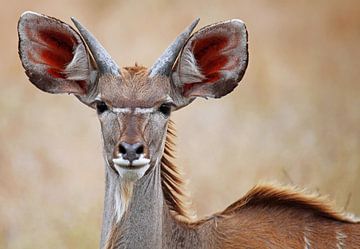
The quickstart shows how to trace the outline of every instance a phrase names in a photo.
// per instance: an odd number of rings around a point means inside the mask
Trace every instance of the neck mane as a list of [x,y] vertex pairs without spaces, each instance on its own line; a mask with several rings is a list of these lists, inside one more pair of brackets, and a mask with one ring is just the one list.
[[190,208],[190,203],[188,194],[184,190],[184,183],[181,172],[178,167],[171,161],[174,160],[174,147],[175,145],[173,141],[176,136],[175,133],[174,123],[170,120],[168,125],[165,143],[164,153],[161,159],[161,182],[164,199],[169,209],[171,214],[176,217],[181,219],[190,220],[194,215],[193,211]]

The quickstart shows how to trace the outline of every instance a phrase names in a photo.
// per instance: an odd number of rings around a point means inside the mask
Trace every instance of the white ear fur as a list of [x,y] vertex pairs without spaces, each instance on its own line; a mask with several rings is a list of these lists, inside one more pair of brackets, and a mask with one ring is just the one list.
[[204,80],[206,78],[201,71],[200,67],[199,67],[194,55],[190,49],[188,49],[184,51],[182,55],[182,60],[185,62],[182,64],[181,73],[182,71],[181,80],[184,82],[200,82]]
[[64,72],[66,76],[66,79],[71,80],[87,80],[89,77],[89,66],[88,55],[82,51],[84,51],[84,46],[83,44],[79,44],[76,48],[74,52],[73,51],[74,56],[71,62],[65,67]]

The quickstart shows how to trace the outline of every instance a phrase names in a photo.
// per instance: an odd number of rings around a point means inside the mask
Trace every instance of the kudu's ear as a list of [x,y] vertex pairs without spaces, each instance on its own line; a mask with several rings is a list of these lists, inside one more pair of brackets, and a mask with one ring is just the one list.
[[192,35],[184,46],[176,64],[172,76],[172,80],[181,95],[190,101],[195,97],[208,97],[219,98],[229,93],[236,87],[243,76],[247,67],[248,61],[248,56],[247,33],[245,25],[242,21],[235,19],[210,25],[203,28]]
[[23,66],[30,81],[37,87],[45,92],[54,93],[72,93],[82,97],[88,93],[91,84],[90,75],[92,68],[88,51],[79,34],[67,24],[54,18],[32,12],[26,12],[21,15],[18,25],[19,45],[19,53]]

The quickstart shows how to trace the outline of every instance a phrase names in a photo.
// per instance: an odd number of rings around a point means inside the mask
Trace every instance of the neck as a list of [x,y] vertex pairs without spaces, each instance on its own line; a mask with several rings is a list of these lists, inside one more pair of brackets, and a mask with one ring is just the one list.
[[201,233],[196,227],[187,222],[181,222],[177,217],[181,217],[186,220],[191,214],[190,210],[186,206],[186,195],[181,187],[183,183],[179,169],[170,161],[173,157],[172,140],[174,136],[174,129],[171,122],[169,122],[164,149],[164,153],[160,161],[149,173],[132,185],[122,182],[118,175],[107,165],[105,166],[106,181],[103,222],[100,247],[106,249],[129,248],[200,248],[199,243],[199,236]]
[[116,186],[117,182],[119,179],[117,175],[111,170],[107,164],[106,162],[105,165],[105,188],[104,203],[103,220],[101,233],[100,248],[103,248],[106,241],[107,235],[108,235],[114,221],[113,220],[115,216],[115,198]]
[[161,248],[162,240],[164,205],[163,193],[161,186],[160,165],[155,165],[152,171],[148,174],[134,183],[130,183],[122,182],[120,178],[109,169],[107,169],[106,176],[106,186],[104,212],[101,242],[101,248],[156,248]]

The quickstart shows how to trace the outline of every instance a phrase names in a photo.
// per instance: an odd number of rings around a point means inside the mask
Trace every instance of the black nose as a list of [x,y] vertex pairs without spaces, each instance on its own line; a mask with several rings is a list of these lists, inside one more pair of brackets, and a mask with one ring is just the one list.
[[129,160],[131,162],[135,160],[139,159],[140,155],[144,153],[144,145],[141,143],[129,144],[125,142],[121,142],[119,145],[119,151],[122,155],[123,159]]

